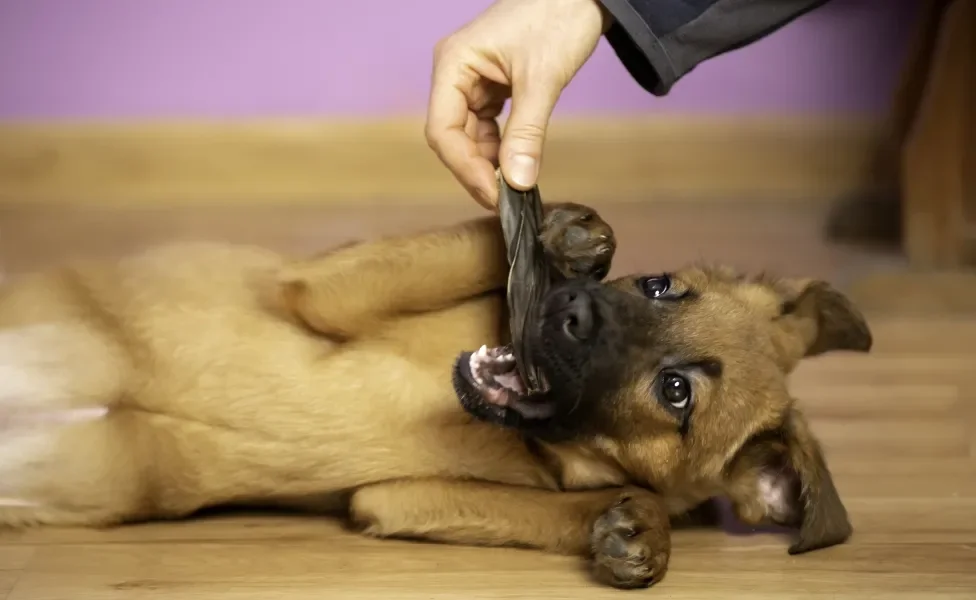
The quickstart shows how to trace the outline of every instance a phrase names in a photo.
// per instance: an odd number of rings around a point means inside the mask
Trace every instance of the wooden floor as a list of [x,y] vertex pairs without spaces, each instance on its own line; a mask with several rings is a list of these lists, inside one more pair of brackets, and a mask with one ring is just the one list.
[[[0,533],[0,600],[214,599],[249,600],[294,599],[615,598],[625,594],[681,600],[697,598],[976,599],[976,314],[957,301],[951,315],[944,314],[935,290],[928,291],[925,274],[909,274],[872,299],[869,315],[877,346],[870,356],[844,355],[807,361],[795,375],[793,385],[824,443],[839,489],[855,521],[855,537],[847,545],[796,557],[786,555],[787,541],[776,534],[748,534],[719,531],[675,533],[671,571],[663,583],[647,591],[621,592],[593,586],[578,560],[522,550],[469,548],[362,539],[326,519],[283,515],[217,515],[186,522],[127,527],[111,531],[49,530]],[[259,243],[297,252],[316,251],[340,241],[430,226],[478,213],[461,204],[453,211],[361,207],[339,211],[277,208],[178,211],[88,212],[0,210],[0,262],[8,273],[22,272],[76,254],[114,254],[163,239],[204,237]],[[600,211],[617,230],[621,247],[615,271],[656,271],[696,259],[826,278],[849,290],[874,269],[898,278],[899,259],[885,252],[829,246],[820,239],[821,210],[725,205],[608,205]],[[883,295],[903,292],[922,298],[906,311],[897,301],[886,307]]]

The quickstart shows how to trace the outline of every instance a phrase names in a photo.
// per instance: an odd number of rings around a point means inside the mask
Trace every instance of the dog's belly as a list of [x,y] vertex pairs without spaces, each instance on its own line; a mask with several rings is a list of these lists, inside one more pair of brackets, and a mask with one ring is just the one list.
[[[388,479],[437,476],[470,477],[524,485],[553,485],[547,473],[514,433],[474,421],[460,409],[449,381],[453,355],[437,355],[432,342],[422,358],[415,359],[399,345],[374,341],[336,349],[318,359],[300,352],[253,356],[240,349],[203,369],[203,361],[195,369],[183,364],[170,372],[198,373],[191,385],[179,385],[177,377],[158,376],[144,394],[145,420],[155,439],[169,449],[152,453],[156,456],[173,455],[173,464],[163,466],[167,477],[184,477],[179,486],[160,486],[156,489],[181,489],[171,502],[201,504],[293,497],[348,489]],[[184,494],[187,489],[196,490],[197,499]]]
[[167,342],[161,332],[154,339],[152,373],[134,398],[132,409],[143,414],[144,425],[154,443],[155,470],[167,481],[153,484],[166,511],[182,512],[213,504],[318,495],[391,479],[438,476],[475,478],[522,485],[554,486],[550,475],[515,433],[475,421],[460,408],[451,383],[452,363],[460,351],[498,343],[499,322],[496,301],[480,298],[462,305],[393,322],[373,338],[343,345],[330,343],[286,322],[225,306],[218,310],[182,311],[197,341]]

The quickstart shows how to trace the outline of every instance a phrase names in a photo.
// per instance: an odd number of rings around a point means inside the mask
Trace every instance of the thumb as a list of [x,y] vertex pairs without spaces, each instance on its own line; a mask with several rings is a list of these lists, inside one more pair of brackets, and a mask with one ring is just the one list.
[[549,85],[537,79],[531,84],[520,88],[513,88],[512,107],[499,150],[500,167],[507,182],[517,189],[525,191],[536,185],[539,172],[548,123],[561,90],[557,85]]

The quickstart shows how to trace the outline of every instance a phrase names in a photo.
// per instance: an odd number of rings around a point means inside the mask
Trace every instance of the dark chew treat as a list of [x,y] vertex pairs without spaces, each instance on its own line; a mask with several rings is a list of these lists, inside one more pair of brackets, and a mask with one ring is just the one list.
[[522,192],[509,186],[499,171],[499,212],[510,268],[507,289],[507,300],[509,311],[513,351],[518,369],[529,395],[548,391],[548,383],[540,368],[533,361],[526,343],[526,328],[538,312],[541,301],[559,274],[549,263],[540,238],[540,233],[543,220],[542,202],[537,186],[526,192]]

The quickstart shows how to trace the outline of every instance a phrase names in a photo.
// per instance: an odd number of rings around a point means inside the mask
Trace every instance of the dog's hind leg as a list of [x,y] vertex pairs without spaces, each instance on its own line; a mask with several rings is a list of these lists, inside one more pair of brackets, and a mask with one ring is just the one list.
[[[497,217],[485,217],[431,233],[393,238],[347,246],[322,256],[288,265],[278,275],[279,297],[288,309],[316,331],[340,340],[350,339],[374,330],[377,325],[393,317],[439,309],[476,296],[505,288],[509,269],[501,227]],[[588,207],[572,204],[558,204],[547,207],[542,240],[553,260],[591,264],[595,256],[601,257],[601,267],[608,267],[615,245],[611,229]]]
[[111,523],[130,511],[137,483],[131,470],[133,451],[115,413],[124,390],[128,367],[125,353],[87,324],[58,322],[0,329],[0,525],[25,525],[34,524],[79,525]]

